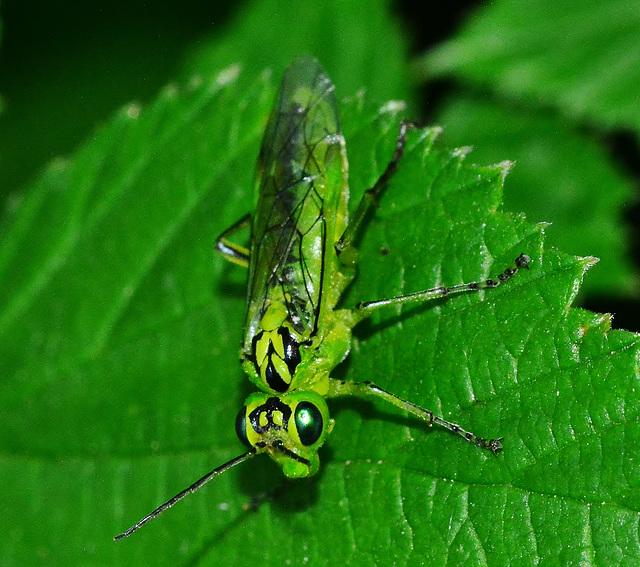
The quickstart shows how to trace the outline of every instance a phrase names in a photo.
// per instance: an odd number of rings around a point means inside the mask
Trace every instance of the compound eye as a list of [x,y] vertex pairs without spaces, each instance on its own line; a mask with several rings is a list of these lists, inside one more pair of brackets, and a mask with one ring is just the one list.
[[307,401],[299,402],[296,408],[294,417],[296,429],[300,440],[303,445],[308,446],[313,445],[321,437],[323,430],[323,418],[319,409],[312,403]]
[[252,447],[248,439],[246,429],[246,406],[243,406],[237,415],[235,425],[236,432],[238,437],[242,443],[249,447]]

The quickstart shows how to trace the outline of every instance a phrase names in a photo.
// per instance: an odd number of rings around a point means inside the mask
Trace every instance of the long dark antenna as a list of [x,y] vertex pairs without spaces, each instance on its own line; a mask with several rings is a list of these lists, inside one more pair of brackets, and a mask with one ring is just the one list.
[[251,448],[247,453],[243,454],[214,469],[185,489],[157,508],[126,531],[114,537],[115,541],[129,536],[150,521],[175,504],[189,494],[193,493],[213,478],[225,472],[231,468],[253,457],[256,453],[256,448]]

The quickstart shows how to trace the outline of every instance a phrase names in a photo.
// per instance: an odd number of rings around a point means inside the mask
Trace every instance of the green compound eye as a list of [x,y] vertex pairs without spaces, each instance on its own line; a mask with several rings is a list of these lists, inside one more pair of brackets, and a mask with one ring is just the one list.
[[296,408],[294,417],[296,429],[300,440],[303,445],[308,446],[313,445],[321,436],[323,429],[323,419],[320,411],[312,402],[300,402]]
[[246,406],[243,406],[237,415],[235,425],[236,432],[238,437],[243,444],[249,447],[252,447],[247,437],[246,426]]

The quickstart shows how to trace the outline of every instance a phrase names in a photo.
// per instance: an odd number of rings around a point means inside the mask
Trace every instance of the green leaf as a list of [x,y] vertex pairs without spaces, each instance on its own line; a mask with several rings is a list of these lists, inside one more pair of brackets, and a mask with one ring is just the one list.
[[[315,478],[288,482],[265,455],[228,472],[126,540],[114,543],[111,538],[206,472],[243,451],[233,429],[235,415],[250,387],[237,362],[242,333],[245,273],[213,253],[216,236],[252,207],[251,182],[261,134],[275,91],[272,81],[232,69],[195,85],[168,88],[148,110],[128,106],[67,161],[56,163],[34,184],[0,239],[0,276],[2,280],[0,367],[0,514],[3,519],[0,553],[4,565],[275,565],[308,563],[313,565],[524,564],[552,562],[594,564],[637,563],[640,553],[635,529],[640,501],[634,455],[638,436],[637,335],[609,331],[609,318],[569,308],[590,259],[575,259],[545,246],[543,228],[501,211],[501,190],[508,165],[481,167],[468,164],[464,152],[439,146],[436,129],[413,131],[400,168],[361,237],[359,275],[344,303],[497,275],[523,251],[532,257],[531,267],[500,288],[380,314],[359,328],[351,356],[337,371],[353,380],[369,379],[486,437],[504,436],[505,451],[498,458],[382,404],[345,399],[330,403],[337,426],[321,452],[322,470]],[[399,123],[398,104],[378,109],[357,98],[342,106],[343,127],[350,156],[352,207],[392,156]],[[254,511],[244,506],[266,494],[266,500]]]
[[532,100],[558,108],[565,116],[584,118],[600,126],[640,129],[640,110],[637,103],[637,86],[640,82],[640,44],[637,39],[640,28],[640,12],[635,0],[618,0],[603,2],[596,0],[571,0],[563,2],[548,0],[502,0],[488,5],[470,20],[460,34],[431,51],[423,61],[423,73],[434,74],[456,72],[473,81],[525,100]]

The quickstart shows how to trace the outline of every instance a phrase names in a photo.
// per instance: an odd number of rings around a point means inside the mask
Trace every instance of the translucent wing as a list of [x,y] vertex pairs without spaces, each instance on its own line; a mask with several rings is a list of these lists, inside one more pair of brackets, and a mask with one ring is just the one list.
[[315,332],[322,298],[325,253],[327,245],[326,191],[335,191],[327,181],[327,169],[336,170],[328,162],[337,162],[343,142],[340,133],[337,105],[333,85],[316,60],[311,58],[300,58],[287,70],[273,111],[267,126],[258,162],[257,175],[259,199],[252,227],[245,348],[248,352],[268,304],[273,300],[282,301],[286,306],[290,321],[298,332]]

